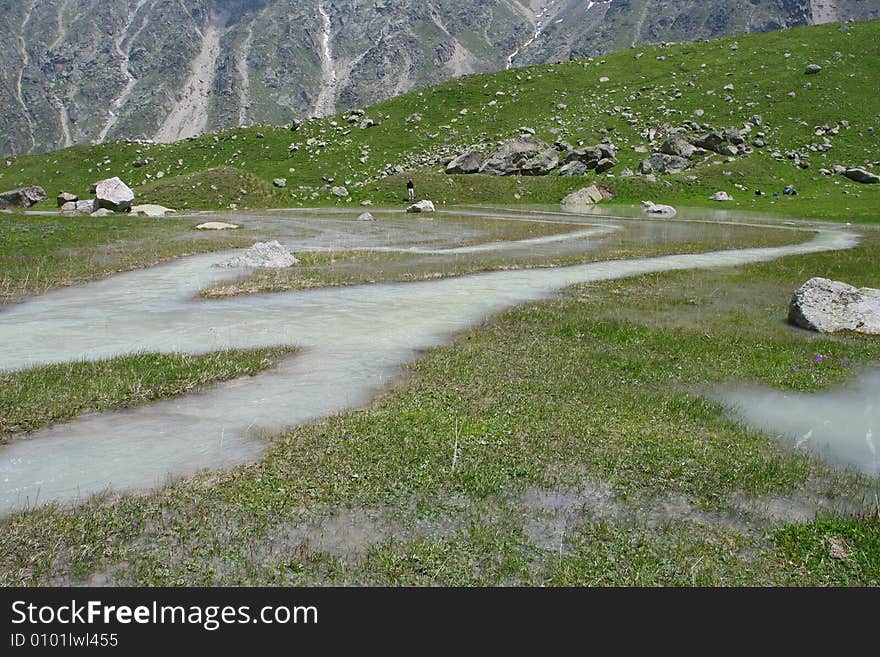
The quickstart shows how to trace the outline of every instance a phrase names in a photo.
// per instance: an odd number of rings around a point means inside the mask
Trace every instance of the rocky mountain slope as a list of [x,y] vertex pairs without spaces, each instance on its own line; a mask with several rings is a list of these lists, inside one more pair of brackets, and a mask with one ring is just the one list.
[[42,152],[77,143],[127,137],[174,141],[217,128],[265,123],[284,123],[296,117],[331,114],[335,111],[364,105],[457,76],[604,53],[642,43],[689,40],[839,20],[880,17],[880,0],[753,0],[734,2],[715,0],[0,0],[0,26],[8,44],[0,53],[0,153],[7,155]]

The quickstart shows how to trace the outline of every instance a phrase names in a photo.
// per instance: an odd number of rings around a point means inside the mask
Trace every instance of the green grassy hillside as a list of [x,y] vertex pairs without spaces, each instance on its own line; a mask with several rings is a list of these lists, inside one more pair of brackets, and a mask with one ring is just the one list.
[[[597,177],[526,177],[446,176],[441,161],[471,144],[488,151],[526,125],[551,144],[560,138],[575,146],[595,144],[607,136],[619,147],[620,164],[598,181],[612,189],[619,203],[636,203],[644,199],[683,205],[707,205],[710,194],[723,189],[736,199],[723,207],[838,220],[876,220],[880,206],[880,185],[864,185],[818,171],[839,164],[877,170],[880,157],[880,104],[876,63],[880,57],[880,20],[854,24],[833,24],[698,43],[636,48],[604,57],[466,77],[365,108],[365,114],[378,125],[364,129],[340,115],[307,121],[297,130],[266,126],[231,130],[169,145],[121,142],[79,147],[3,162],[0,189],[38,183],[52,196],[61,189],[87,196],[91,182],[116,174],[133,187],[139,199],[180,208],[270,207],[356,203],[370,199],[374,204],[400,203],[406,177],[415,179],[418,196],[442,203],[553,203]],[[643,131],[672,129],[689,120],[718,129],[740,126],[756,114],[763,118],[748,139],[763,131],[767,147],[730,163],[719,155],[697,168],[650,183],[641,177],[621,178],[618,174],[647,156],[633,149],[650,144]],[[839,128],[826,152],[816,127]],[[801,191],[797,198],[771,196],[789,182]],[[341,199],[330,195],[329,184],[346,186],[351,196]],[[787,154],[797,151],[810,168],[799,169]],[[805,67],[812,62],[823,67],[818,75],[805,75]],[[273,178],[286,178],[286,188],[272,188]]]

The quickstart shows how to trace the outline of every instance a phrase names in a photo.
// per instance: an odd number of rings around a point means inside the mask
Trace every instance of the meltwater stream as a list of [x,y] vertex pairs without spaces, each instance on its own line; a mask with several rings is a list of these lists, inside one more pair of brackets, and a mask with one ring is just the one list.
[[50,501],[73,502],[103,490],[144,490],[205,468],[220,468],[256,459],[267,445],[266,436],[342,409],[364,404],[422,349],[446,343],[450,336],[516,304],[544,298],[567,285],[664,271],[739,265],[805,253],[851,248],[858,237],[843,230],[817,230],[812,240],[796,245],[610,261],[568,267],[501,271],[418,283],[368,285],[208,300],[195,296],[200,289],[240,277],[244,272],[213,267],[231,257],[230,252],[196,256],[69,289],[55,290],[0,312],[0,370],[14,370],[47,363],[106,358],[134,352],[175,352],[202,353],[221,349],[295,345],[302,349],[269,372],[216,385],[204,392],[127,410],[88,416],[40,431],[0,447],[0,514]]

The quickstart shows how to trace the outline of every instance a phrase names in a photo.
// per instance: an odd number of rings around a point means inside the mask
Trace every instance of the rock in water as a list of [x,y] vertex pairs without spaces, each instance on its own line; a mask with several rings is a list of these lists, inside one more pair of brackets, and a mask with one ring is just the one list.
[[575,210],[585,207],[592,207],[604,199],[603,195],[596,185],[591,185],[574,192],[566,196],[561,202],[563,208],[569,210]]
[[429,200],[422,200],[408,207],[405,212],[409,213],[434,212],[435,210],[434,204]]
[[291,253],[276,240],[270,242],[256,243],[241,254],[222,264],[219,266],[234,268],[246,267],[255,268],[284,268],[289,267],[299,262]]
[[445,170],[446,174],[470,174],[479,172],[481,164],[481,156],[476,150],[471,149],[454,158],[447,166]]
[[844,176],[854,181],[867,184],[880,184],[880,176],[860,168],[848,168],[843,173]]
[[203,230],[219,230],[236,229],[241,227],[234,224],[223,222],[211,221],[213,222],[208,222],[202,223],[196,226],[196,229]]
[[125,212],[129,211],[134,200],[134,193],[128,186],[117,177],[103,180],[95,184],[94,189],[96,197],[96,202],[99,208],[105,208],[114,212]]
[[847,331],[870,335],[880,335],[880,290],[871,288],[856,288],[848,284],[819,277],[813,277],[795,292],[789,305],[788,322],[810,330],[828,333]]
[[363,213],[357,217],[357,221],[374,221],[374,216],[369,212],[365,212]]
[[675,216],[677,212],[675,208],[669,205],[655,204],[650,201],[643,201],[641,204],[643,211],[651,215],[667,217],[671,217]]
[[144,216],[152,218],[160,218],[177,212],[173,209],[167,208],[161,205],[149,204],[135,205],[131,207],[131,213],[136,216]]
[[48,197],[42,187],[36,186],[29,186],[1,193],[0,194],[0,208],[8,208],[13,207],[24,208],[28,208]]

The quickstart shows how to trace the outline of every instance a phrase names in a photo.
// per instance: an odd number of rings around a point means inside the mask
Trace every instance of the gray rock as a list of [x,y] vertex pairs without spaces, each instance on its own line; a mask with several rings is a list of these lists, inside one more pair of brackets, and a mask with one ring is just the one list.
[[374,221],[374,216],[369,212],[364,212],[357,217],[357,221]]
[[715,132],[711,132],[702,137],[690,140],[693,145],[706,150],[711,150],[713,151],[725,141],[722,135]]
[[602,201],[604,197],[602,193],[596,185],[592,185],[573,192],[567,196],[560,202],[563,208],[569,210],[577,210],[578,208],[591,207]]
[[446,174],[468,174],[477,173],[480,169],[482,162],[481,155],[474,149],[469,150],[460,154],[450,161],[445,170]]
[[742,145],[745,141],[742,135],[737,130],[729,129],[723,132],[723,138],[728,141],[732,144],[737,145]]
[[533,171],[544,168],[541,164],[547,164],[552,161],[548,153],[552,153],[558,164],[558,156],[553,148],[541,140],[530,135],[526,135],[508,141],[481,165],[479,172],[491,175],[510,175],[521,173],[524,165],[529,166]]
[[348,190],[343,186],[333,186],[330,191],[333,196],[340,197],[348,197]]
[[580,162],[584,164],[589,169],[594,169],[598,164],[599,160],[603,158],[602,150],[597,146],[591,146],[570,151],[565,158],[565,163]]
[[580,176],[588,173],[588,167],[582,162],[575,160],[562,165],[559,170],[559,176]]
[[130,210],[135,197],[133,191],[123,182],[118,177],[114,177],[100,181],[94,185],[97,206],[114,212],[125,212]]
[[90,212],[90,216],[95,217],[106,217],[115,214],[111,210],[104,208],[99,208],[91,213]]
[[655,204],[650,201],[643,201],[640,206],[644,212],[651,215],[667,217],[671,217],[675,216],[677,212],[675,208],[669,205]]
[[0,194],[0,208],[28,208],[39,202],[48,198],[42,187],[36,186],[29,186],[1,193]]
[[77,204],[76,202],[67,202],[60,207],[60,211],[65,213],[69,213],[76,212]]
[[848,331],[870,335],[880,335],[880,290],[871,288],[856,288],[848,284],[819,277],[814,277],[809,280],[795,292],[789,304],[788,322],[810,330],[828,333]]
[[612,158],[602,158],[597,164],[596,169],[597,173],[604,173],[610,170],[617,165],[617,160]]
[[299,262],[289,251],[276,240],[268,242],[259,242],[248,248],[241,254],[218,266],[236,268],[244,267],[253,268],[270,268],[275,269],[289,267]]
[[62,208],[65,204],[70,203],[76,203],[79,199],[78,195],[62,191],[58,195],[56,199],[57,204],[59,208]]
[[282,178],[276,178],[274,179],[273,180],[273,185],[278,188],[284,188],[286,187],[287,183],[286,179]]
[[434,212],[435,210],[434,204],[429,200],[422,200],[406,208],[406,212],[411,213]]
[[721,155],[731,157],[736,157],[739,153],[739,149],[735,146],[731,144],[723,144],[715,148],[715,152]]
[[820,65],[814,64],[807,65],[804,73],[810,75],[814,74],[818,74],[822,69]]
[[559,164],[559,153],[553,148],[549,148],[523,162],[519,166],[519,172],[524,175],[537,176],[546,175],[553,171]]
[[854,181],[867,184],[876,184],[880,183],[880,176],[860,168],[849,168],[844,171],[843,175],[848,178]]
[[689,160],[681,157],[660,153],[656,153],[641,161],[638,167],[638,173],[645,174],[671,174],[678,173],[691,167],[693,163]]
[[97,202],[93,199],[87,199],[76,202],[75,207],[75,212],[82,214],[90,214],[97,209]]
[[709,200],[718,201],[731,201],[734,199],[725,191],[718,191],[711,196]]
[[690,143],[681,135],[673,135],[666,140],[660,147],[660,153],[679,157],[689,159],[693,157],[697,150],[694,146]]

